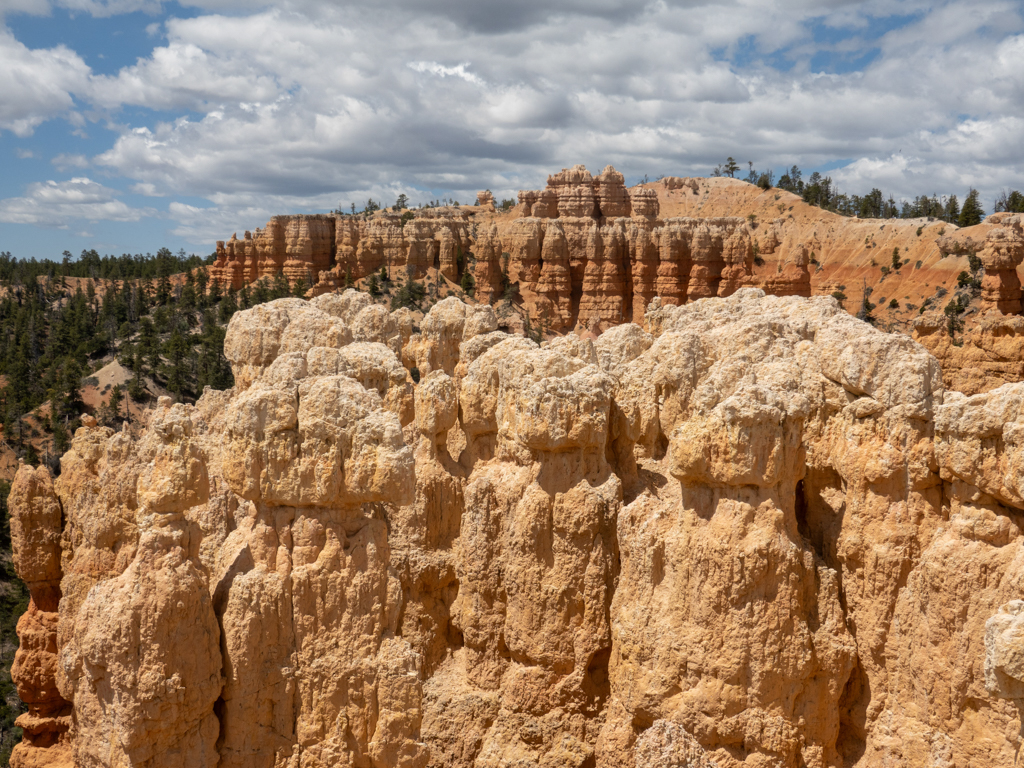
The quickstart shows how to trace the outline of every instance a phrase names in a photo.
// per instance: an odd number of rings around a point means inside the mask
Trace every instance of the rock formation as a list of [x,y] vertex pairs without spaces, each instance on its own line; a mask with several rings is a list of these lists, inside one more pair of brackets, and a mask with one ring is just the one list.
[[[512,284],[514,298],[538,325],[549,331],[564,332],[578,325],[602,329],[623,322],[640,322],[655,296],[665,305],[680,305],[695,299],[729,295],[744,286],[758,285],[771,294],[808,296],[811,292],[808,247],[798,243],[786,249],[778,274],[757,278],[753,271],[755,253],[775,253],[781,244],[786,221],[780,218],[757,231],[755,225],[740,217],[662,217],[660,191],[675,194],[697,191],[696,180],[671,177],[627,190],[623,175],[609,165],[596,177],[580,164],[551,175],[545,189],[519,192],[519,205],[508,215],[495,210],[491,193],[479,192],[477,206],[469,208],[430,208],[352,216],[275,216],[264,229],[218,245],[218,258],[209,271],[214,280],[238,288],[257,279],[283,274],[293,287],[300,279],[309,286],[308,297],[341,290],[382,270],[400,279],[420,280],[435,273],[458,285],[467,269],[473,274],[476,300],[491,304],[506,296],[505,286]],[[1006,239],[991,244],[991,272],[1024,252],[1009,221]],[[1011,267],[986,280],[986,295],[1005,310],[1013,300]],[[954,250],[970,246],[951,240],[946,245]]]
[[948,332],[948,318],[940,310],[920,316],[912,324],[913,337],[938,359],[941,365],[946,388],[969,395],[979,394],[1007,384],[1024,381],[1024,317],[1017,315],[1007,316],[995,311],[989,311],[967,318],[962,334],[952,338]]
[[978,254],[984,269],[984,276],[982,280],[981,306],[982,310],[995,309],[1006,315],[1020,315],[1022,310],[1021,295],[1021,283],[1017,273],[1017,268],[1024,260],[1024,236],[1019,215],[1003,221],[1003,225],[990,231],[981,250]]
[[20,644],[11,669],[11,677],[28,711],[17,718],[16,725],[23,730],[23,741],[14,748],[10,758],[12,768],[31,768],[38,765],[73,766],[68,730],[71,724],[71,706],[58,691],[56,674],[58,645],[57,639],[58,609],[61,595],[62,513],[48,470],[22,465],[7,499],[12,511],[10,522],[13,557],[16,570],[29,589],[31,599],[27,610],[19,619],[17,628]]
[[485,190],[477,193],[477,206],[481,208],[488,209],[492,211],[495,210],[495,205],[493,193],[489,190]]
[[[207,391],[194,407],[162,400],[140,436],[87,424],[77,431],[55,484],[44,471],[21,467],[10,499],[17,566],[40,610],[59,617],[48,636],[28,618],[17,679],[40,727],[19,746],[21,765],[157,766],[707,766],[722,768],[1012,764],[1021,741],[1019,703],[1024,692],[1019,600],[1024,586],[1023,383],[969,397],[945,390],[936,358],[906,336],[888,335],[846,314],[832,298],[775,297],[744,287],[728,297],[677,305],[652,300],[643,325],[619,324],[593,339],[565,335],[542,344],[498,331],[494,311],[447,298],[415,327],[407,310],[390,313],[356,292],[274,301],[234,315],[224,344],[237,384],[230,392]],[[573,271],[565,219],[518,219],[509,268],[545,297]],[[626,233],[637,217],[574,226],[593,255],[586,260],[587,303],[596,313],[615,309],[600,280],[629,280],[634,262]],[[644,230],[659,261],[666,252],[696,264],[737,263],[725,225],[680,220]]]
[[809,255],[805,246],[799,245],[789,249],[789,254],[784,263],[780,263],[778,273],[768,277],[764,280],[762,287],[768,293],[779,296],[798,296],[811,297],[811,278],[809,270]]

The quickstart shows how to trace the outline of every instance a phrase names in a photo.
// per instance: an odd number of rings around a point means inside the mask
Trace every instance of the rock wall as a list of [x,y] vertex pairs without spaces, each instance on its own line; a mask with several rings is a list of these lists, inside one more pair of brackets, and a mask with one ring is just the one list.
[[[691,299],[729,295],[744,286],[758,286],[778,295],[811,295],[807,250],[797,243],[781,274],[765,278],[754,277],[754,227],[741,217],[660,217],[659,191],[647,185],[626,189],[624,176],[609,165],[596,177],[579,164],[549,177],[546,189],[519,192],[519,205],[508,215],[497,213],[490,192],[480,192],[477,207],[377,213],[371,216],[277,216],[262,230],[217,244],[217,260],[209,269],[213,279],[237,289],[258,279],[284,274],[292,286],[303,279],[310,297],[341,290],[382,270],[401,279],[422,280],[432,270],[457,285],[467,270],[474,276],[476,300],[490,304],[509,297],[521,304],[536,325],[558,333],[581,327],[601,330],[623,322],[641,322],[648,305],[656,296],[667,304],[682,304]],[[686,188],[690,180],[669,179],[661,185],[673,189]],[[760,249],[775,248],[764,235]]]
[[1024,317],[1017,315],[1009,316],[990,310],[965,319],[963,333],[950,337],[948,330],[948,319],[941,311],[928,313],[916,319],[912,325],[914,338],[941,362],[945,388],[970,395],[986,392],[1006,384],[1024,381]]
[[261,278],[272,279],[281,273],[293,287],[301,279],[314,296],[344,287],[383,269],[421,280],[433,266],[450,279],[457,280],[465,257],[472,249],[468,215],[450,210],[438,217],[427,216],[428,211],[406,222],[397,213],[373,217],[322,215],[274,216],[263,230],[257,229],[255,233],[245,232],[243,241],[233,235],[229,242],[218,241],[216,249],[217,258],[209,269],[210,278],[237,290]]
[[[641,326],[624,322],[592,340],[567,335],[542,344],[498,331],[493,310],[446,298],[415,327],[407,310],[389,313],[358,292],[280,300],[234,315],[224,344],[237,384],[228,392],[207,391],[194,407],[162,401],[141,436],[88,425],[77,431],[55,484],[43,470],[20,469],[11,502],[17,568],[33,591],[61,589],[52,652],[20,686],[70,721],[53,743],[25,739],[21,765],[55,764],[68,753],[78,766],[714,766],[721,768],[925,765],[1012,765],[1021,741],[1019,703],[1024,696],[1019,602],[1024,587],[1023,384],[969,397],[945,390],[936,358],[906,336],[888,335],[849,316],[830,298],[774,297],[745,288],[730,296],[674,306],[653,300]],[[573,272],[569,220],[530,218],[516,225],[515,267],[547,289]],[[585,269],[613,276],[606,253],[628,254],[627,221],[579,226],[584,242],[601,242]],[[703,224],[677,223],[652,240],[654,253],[699,247],[682,232],[710,234]],[[19,659],[36,652],[36,636],[25,633]]]

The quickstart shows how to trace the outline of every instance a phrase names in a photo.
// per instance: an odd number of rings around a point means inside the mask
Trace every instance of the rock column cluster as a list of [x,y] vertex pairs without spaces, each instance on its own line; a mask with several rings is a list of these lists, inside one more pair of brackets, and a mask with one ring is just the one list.
[[[390,312],[356,291],[267,303],[233,316],[224,346],[237,383],[229,392],[208,391],[193,407],[162,400],[140,436],[87,424],[77,431],[55,484],[44,469],[20,468],[10,500],[16,566],[33,594],[14,675],[30,708],[17,766],[355,766],[421,768],[539,765],[606,768],[635,765],[805,768],[1012,764],[1020,743],[1024,513],[1024,383],[969,397],[945,391],[937,361],[918,344],[855,320],[829,298],[774,297],[745,287],[731,296],[677,306],[653,302],[641,326],[625,322],[591,340],[569,335],[540,344],[498,331],[494,310],[446,298],[416,326],[409,311]],[[527,218],[517,226],[516,268],[553,287],[574,269],[564,219]],[[624,255],[630,247],[624,221],[607,240]],[[586,237],[611,226],[592,219]]]

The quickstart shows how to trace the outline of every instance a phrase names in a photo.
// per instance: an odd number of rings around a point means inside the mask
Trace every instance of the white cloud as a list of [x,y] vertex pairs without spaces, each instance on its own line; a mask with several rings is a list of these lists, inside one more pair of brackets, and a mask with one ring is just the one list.
[[[416,202],[441,194],[467,200],[485,186],[501,198],[544,183],[547,173],[583,161],[595,171],[612,162],[633,182],[640,176],[706,174],[729,154],[762,167],[843,165],[831,174],[846,192],[861,193],[876,185],[899,197],[980,187],[987,196],[1003,186],[1024,186],[1019,136],[1024,125],[1024,24],[1020,3],[1010,0],[731,0],[529,0],[497,6],[477,0],[382,0],[376,4],[315,0],[186,0],[205,15],[155,21],[153,53],[111,75],[95,75],[65,50],[72,78],[37,106],[22,96],[22,131],[58,114],[116,127],[114,144],[88,161],[128,181],[134,194],[172,197],[168,210],[179,237],[214,239],[261,224],[271,213],[319,209],[407,192]],[[151,10],[157,0],[59,0],[64,6],[99,15],[134,9]],[[857,72],[815,72],[814,57],[823,52],[851,61],[872,50],[878,54]],[[876,25],[892,15],[907,19],[879,36]],[[172,201],[178,195],[205,198],[212,208]],[[20,52],[48,63],[62,50]],[[0,72],[0,128],[4,126],[3,77]],[[838,39],[822,43],[821,28]]]
[[441,77],[447,77],[451,76],[458,77],[476,85],[484,85],[483,80],[474,74],[467,71],[467,67],[472,66],[468,62],[459,64],[455,66],[446,66],[436,62],[418,61],[420,62],[411,62],[407,65],[414,71],[422,73],[429,73]]
[[21,148],[16,148],[15,151],[16,156],[20,159],[30,159],[35,157],[35,156],[32,150]]
[[50,11],[49,4],[44,0],[0,0],[0,19],[9,14],[16,13],[24,13],[32,15],[47,15]]
[[65,182],[49,181],[28,185],[25,196],[0,200],[0,222],[37,225],[47,227],[66,228],[72,220],[136,222],[145,216],[155,215],[151,209],[134,209],[117,199],[117,192],[85,177],[78,177]]
[[89,161],[83,154],[65,154],[63,153],[54,157],[51,162],[55,167],[62,171],[72,168],[82,169],[89,166]]
[[6,129],[21,137],[31,135],[36,126],[48,119],[69,111],[74,105],[72,93],[87,88],[89,68],[77,54],[63,46],[47,49],[30,49],[15,39],[8,29],[0,27],[0,98],[0,131]]
[[149,183],[141,182],[131,186],[130,191],[136,194],[153,197],[163,196],[159,193],[154,185]]

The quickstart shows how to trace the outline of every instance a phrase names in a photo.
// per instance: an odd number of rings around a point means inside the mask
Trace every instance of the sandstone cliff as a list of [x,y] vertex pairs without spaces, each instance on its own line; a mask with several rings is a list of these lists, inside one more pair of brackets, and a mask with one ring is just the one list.
[[[567,335],[542,344],[498,331],[493,310],[445,299],[416,328],[405,310],[389,314],[356,292],[277,301],[234,315],[225,347],[236,377],[233,391],[207,391],[194,407],[163,401],[139,436],[88,425],[77,432],[55,484],[43,470],[20,469],[11,502],[17,568],[30,585],[37,612],[23,628],[19,686],[39,727],[17,751],[21,765],[136,766],[717,766],[721,768],[925,765],[1011,765],[1020,743],[1022,581],[1024,384],[969,397],[945,390],[936,358],[906,336],[884,334],[844,313],[832,298],[773,297],[742,288],[731,296],[671,305],[654,300],[640,325],[621,323],[592,340]],[[626,224],[591,224],[570,236],[569,219],[521,218],[514,264],[546,295],[574,272],[570,242],[592,242],[603,228],[622,261],[597,261],[602,273],[628,284]],[[686,224],[650,238],[650,252],[684,247]],[[697,258],[699,284],[710,285],[717,265]],[[723,244],[722,272],[736,260]]]

